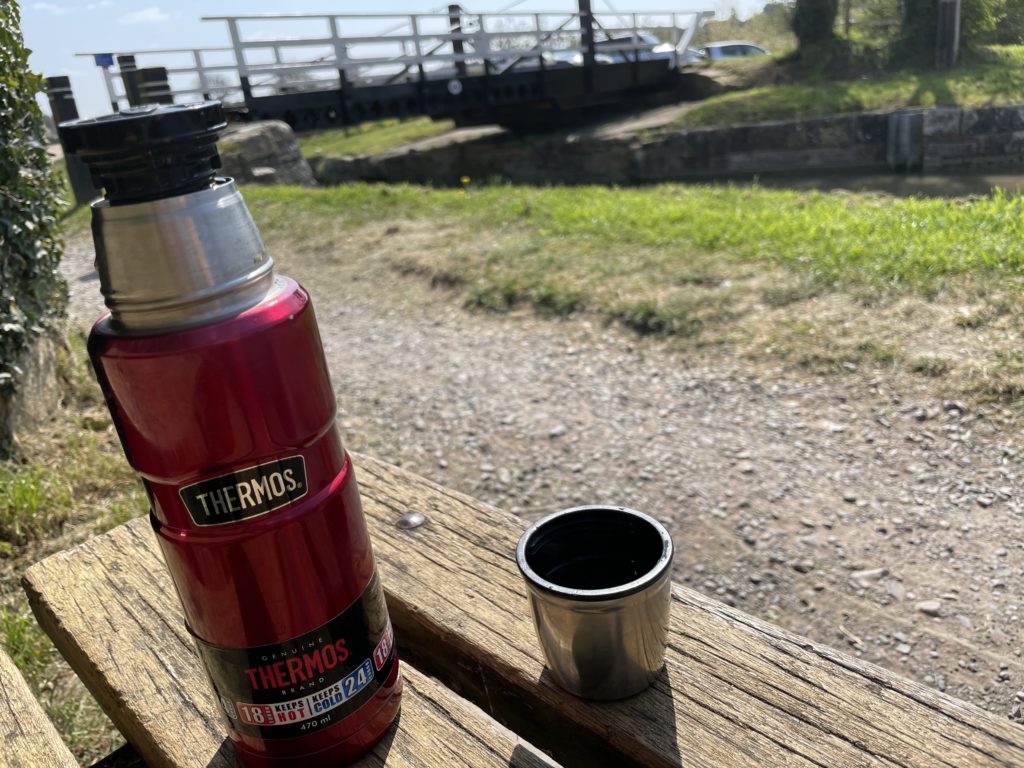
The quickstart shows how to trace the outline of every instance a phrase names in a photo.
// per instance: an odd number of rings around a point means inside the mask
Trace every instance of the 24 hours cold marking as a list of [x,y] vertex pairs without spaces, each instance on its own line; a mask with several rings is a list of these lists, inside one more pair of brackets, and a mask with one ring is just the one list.
[[237,711],[242,722],[252,725],[264,726],[289,725],[322,716],[350,700],[374,680],[374,665],[368,658],[354,671],[338,682],[322,690],[308,696],[290,701],[267,704],[254,704],[243,702],[236,702]]

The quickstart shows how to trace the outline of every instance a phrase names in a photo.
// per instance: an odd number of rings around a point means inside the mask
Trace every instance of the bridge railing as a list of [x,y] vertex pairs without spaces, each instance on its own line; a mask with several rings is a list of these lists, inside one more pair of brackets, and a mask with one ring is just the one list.
[[[575,66],[581,64],[588,51],[584,42],[584,16],[569,12],[540,12],[473,14],[452,11],[448,13],[412,14],[258,14],[202,17],[226,24],[230,46],[207,48],[175,48],[118,52],[112,56],[134,55],[140,67],[153,58],[177,56],[178,62],[155,62],[166,68],[174,99],[220,98],[230,104],[257,96],[484,74],[500,74],[511,69]],[[593,13],[596,62],[665,58],[671,66],[679,65],[696,30],[711,10],[672,12]],[[127,94],[119,71],[110,66],[111,54],[79,54],[104,58],[103,73],[112,104],[123,104]]]
[[[137,68],[156,66],[164,67],[168,75],[171,95],[179,102],[206,99],[219,99],[228,103],[243,101],[241,86],[237,76],[237,68],[232,47],[211,47],[207,48],[170,48],[92,53],[77,53],[76,56],[93,58],[101,67],[109,99],[118,108],[128,103],[128,95],[122,69],[115,68],[115,62],[124,57],[133,57]],[[219,63],[211,62],[209,58],[219,56],[223,60]]]

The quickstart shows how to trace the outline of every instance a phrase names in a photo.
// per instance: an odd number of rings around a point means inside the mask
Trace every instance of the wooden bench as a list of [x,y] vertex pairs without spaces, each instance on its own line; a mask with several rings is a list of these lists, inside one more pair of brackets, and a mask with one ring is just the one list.
[[35,698],[29,686],[7,654],[0,649],[0,745],[0,768],[76,768],[78,764]]
[[[565,766],[757,766],[1024,766],[1024,729],[965,703],[824,646],[815,644],[680,586],[674,588],[667,668],[651,690],[621,703],[599,704],[576,700],[553,685],[545,673],[512,550],[526,522],[387,464],[357,455],[357,475],[408,683],[400,727],[368,764],[405,765],[550,765],[546,753]],[[23,581],[38,620],[128,740],[151,765],[228,765],[230,749],[147,520],[138,520],[33,566]],[[428,522],[411,530],[395,524],[408,512],[422,512]],[[677,542],[678,555],[686,565],[686,542]]]
[[[182,614],[147,521],[138,520],[73,550],[53,556],[32,568],[26,578],[34,604],[45,629],[147,766],[235,766],[233,751],[218,718],[216,703],[184,626]],[[549,768],[557,764],[452,691],[406,664],[403,668],[405,688],[399,726],[359,765],[392,767],[460,764],[475,766]]]

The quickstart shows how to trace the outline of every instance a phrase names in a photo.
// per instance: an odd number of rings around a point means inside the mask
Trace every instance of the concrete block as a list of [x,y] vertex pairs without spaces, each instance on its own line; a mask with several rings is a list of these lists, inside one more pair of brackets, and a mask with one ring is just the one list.
[[925,137],[940,136],[951,136],[960,134],[963,110],[955,107],[948,108],[940,107],[925,111],[924,118],[923,133]]

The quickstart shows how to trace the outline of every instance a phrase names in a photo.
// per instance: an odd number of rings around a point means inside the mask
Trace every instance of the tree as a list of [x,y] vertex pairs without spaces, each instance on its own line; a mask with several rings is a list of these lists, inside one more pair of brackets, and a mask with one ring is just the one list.
[[800,50],[823,45],[831,42],[835,39],[834,26],[838,10],[838,0],[796,0],[792,20],[792,29],[797,38]]

